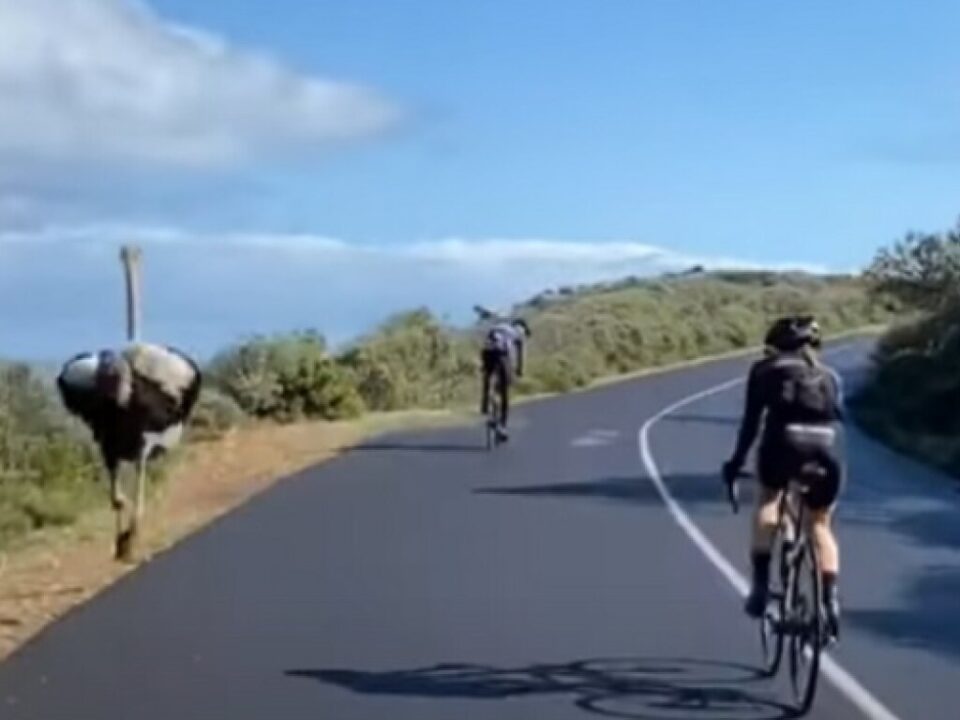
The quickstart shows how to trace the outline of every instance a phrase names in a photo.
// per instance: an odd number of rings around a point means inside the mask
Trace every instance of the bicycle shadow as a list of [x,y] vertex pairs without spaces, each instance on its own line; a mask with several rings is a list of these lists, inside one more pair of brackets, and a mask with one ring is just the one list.
[[[473,488],[473,494],[539,498],[564,498],[570,500],[596,501],[641,506],[662,506],[663,498],[650,478],[639,476],[602,477],[586,481],[573,481],[524,486],[488,487]],[[663,481],[673,497],[685,507],[691,507],[700,512],[718,515],[730,514],[726,492],[718,473],[674,473],[665,475]],[[747,479],[740,482],[740,502],[742,507],[749,507],[753,504],[756,487],[755,479]]]
[[287,677],[313,680],[364,695],[483,701],[536,696],[568,696],[576,707],[595,715],[633,720],[659,720],[709,718],[716,720],[776,720],[795,716],[793,711],[756,687],[764,680],[757,669],[733,663],[677,658],[608,658],[584,660],[561,664],[538,664],[515,668],[504,668],[468,663],[444,663],[422,668],[394,671],[365,671],[342,669],[299,669],[286,671]]
[[441,454],[448,453],[457,454],[484,453],[488,452],[486,446],[481,440],[476,443],[470,444],[461,442],[445,444],[437,443],[393,442],[371,442],[349,447],[347,451],[353,453],[390,452],[433,453]]
[[663,417],[663,421],[667,422],[685,424],[704,424],[737,427],[740,423],[742,419],[738,416],[718,415],[713,415],[701,413],[683,412],[676,412]]

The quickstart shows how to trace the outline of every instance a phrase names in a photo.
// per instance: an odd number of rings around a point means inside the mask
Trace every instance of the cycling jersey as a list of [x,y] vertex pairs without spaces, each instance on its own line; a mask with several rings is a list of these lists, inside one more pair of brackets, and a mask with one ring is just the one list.
[[523,342],[524,336],[521,330],[512,324],[505,322],[500,322],[493,326],[488,332],[486,338],[486,348],[499,350],[505,352],[512,352],[514,347]]
[[501,426],[506,427],[509,415],[509,390],[514,378],[514,366],[518,374],[522,375],[523,365],[525,335],[522,329],[510,322],[500,320],[487,331],[485,342],[481,351],[483,384],[481,402],[481,413],[487,413],[491,381],[497,375],[500,396]]
[[[752,367],[748,379],[745,411],[734,457],[742,461],[756,437],[765,411],[767,416],[764,428],[764,442],[780,439],[784,435],[786,426],[796,419],[785,416],[780,409],[778,393],[785,380],[789,380],[804,372],[806,360],[798,353],[781,353],[761,359]],[[824,371],[824,389],[833,407],[827,422],[839,421],[842,417],[842,411],[840,407],[840,391],[835,379],[830,373]]]
[[758,481],[767,488],[782,489],[792,479],[797,479],[806,463],[814,463],[820,470],[824,480],[811,490],[808,500],[812,508],[827,507],[835,500],[843,479],[841,436],[837,423],[842,420],[840,389],[833,375],[823,370],[822,390],[828,398],[830,409],[824,418],[818,421],[798,420],[783,409],[780,396],[783,385],[810,370],[800,353],[781,353],[761,359],[751,368],[747,386],[746,405],[733,462],[737,467],[742,464],[760,429],[761,420],[765,420],[757,461]]

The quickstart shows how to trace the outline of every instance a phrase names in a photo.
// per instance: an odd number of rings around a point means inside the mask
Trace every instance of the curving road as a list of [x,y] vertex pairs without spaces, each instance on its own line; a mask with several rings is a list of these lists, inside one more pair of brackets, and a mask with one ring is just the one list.
[[[173,719],[424,720],[614,718],[783,718],[786,687],[754,675],[758,652],[756,626],[742,615],[737,585],[746,574],[746,517],[729,514],[715,472],[731,447],[742,400],[740,384],[689,399],[743,375],[747,361],[728,360],[518,407],[513,443],[490,455],[483,450],[479,427],[385,437],[285,481],[157,559],[58,623],[0,667],[0,718],[6,720]],[[846,624],[811,718],[957,719],[960,679],[960,499],[955,484],[852,433],[848,438],[851,473],[841,512]],[[833,350],[832,363],[852,383],[862,370],[868,346],[862,341]],[[647,452],[642,460],[637,436],[642,426]]]

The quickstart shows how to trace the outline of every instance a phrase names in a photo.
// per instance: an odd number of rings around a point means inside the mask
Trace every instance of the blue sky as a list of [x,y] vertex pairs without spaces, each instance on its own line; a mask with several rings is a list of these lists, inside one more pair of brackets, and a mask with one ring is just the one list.
[[316,326],[338,341],[353,336],[394,310],[423,303],[458,320],[473,301],[504,305],[550,285],[668,269],[697,261],[718,265],[808,266],[847,270],[864,266],[876,248],[911,229],[934,230],[952,225],[960,208],[960,57],[953,50],[960,6],[952,2],[828,2],[587,0],[457,3],[434,0],[323,2],[154,0],[149,6],[132,0],[0,0],[0,87],[10,99],[0,129],[0,308],[0,354],[52,356],[122,339],[116,246],[127,237],[145,245],[145,333],[204,353],[247,332]]

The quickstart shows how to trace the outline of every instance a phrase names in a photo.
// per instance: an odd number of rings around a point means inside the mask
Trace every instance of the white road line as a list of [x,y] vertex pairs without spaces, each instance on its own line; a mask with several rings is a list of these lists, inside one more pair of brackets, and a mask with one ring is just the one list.
[[[670,492],[663,480],[650,448],[649,435],[651,428],[659,421],[681,408],[709,397],[729,390],[743,383],[744,379],[735,379],[691,395],[667,407],[646,421],[639,431],[638,436],[640,457],[648,475],[674,520],[706,557],[728,581],[742,597],[749,593],[749,583],[704,534],[681,507]],[[821,661],[821,669],[827,679],[859,709],[869,720],[901,720],[888,709],[846,670],[829,656],[824,654]],[[718,478],[718,494],[722,491]]]

